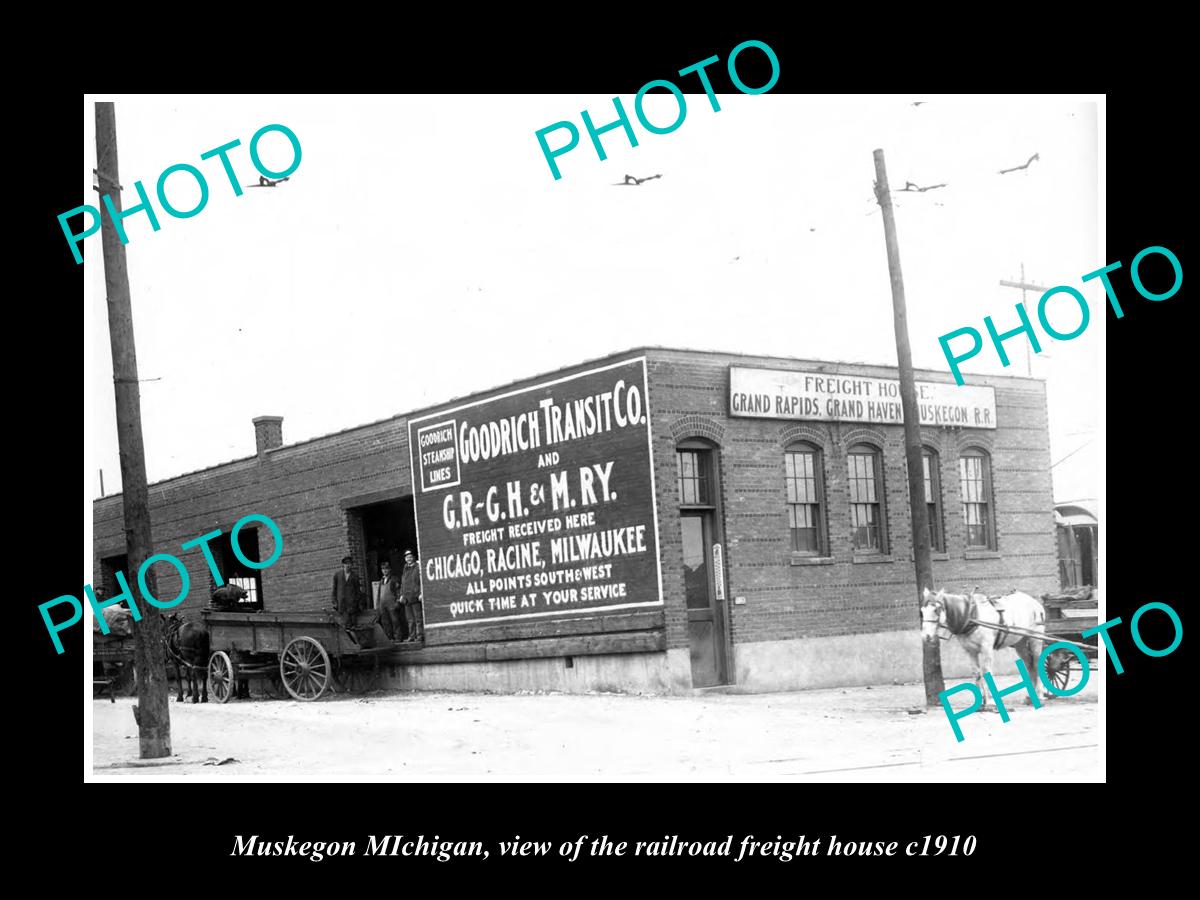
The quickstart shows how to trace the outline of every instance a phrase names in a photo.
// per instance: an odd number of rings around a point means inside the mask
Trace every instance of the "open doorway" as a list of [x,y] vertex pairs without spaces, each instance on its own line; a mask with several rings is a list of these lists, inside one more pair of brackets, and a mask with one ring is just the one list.
[[411,495],[352,508],[351,512],[357,514],[362,524],[364,560],[367,567],[369,586],[373,606],[378,603],[376,586],[380,577],[380,566],[386,560],[390,563],[392,572],[399,576],[404,567],[404,554],[406,550],[417,550],[413,499]]

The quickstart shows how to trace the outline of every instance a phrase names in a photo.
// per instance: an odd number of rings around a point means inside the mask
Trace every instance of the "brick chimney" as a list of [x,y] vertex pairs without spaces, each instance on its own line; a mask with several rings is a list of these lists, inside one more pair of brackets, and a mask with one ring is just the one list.
[[282,424],[283,418],[279,416],[261,416],[253,419],[256,436],[256,451],[260,460],[264,460],[266,451],[282,446]]

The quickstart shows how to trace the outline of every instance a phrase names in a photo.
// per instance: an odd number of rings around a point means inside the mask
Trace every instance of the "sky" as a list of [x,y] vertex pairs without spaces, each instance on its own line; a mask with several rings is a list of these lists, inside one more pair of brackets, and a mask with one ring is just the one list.
[[[127,255],[138,356],[146,463],[150,483],[255,453],[253,417],[281,415],[287,444],[416,409],[633,347],[646,345],[896,365],[890,286],[881,217],[873,196],[873,150],[884,149],[891,186],[946,184],[942,189],[894,194],[914,366],[949,372],[937,338],[991,315],[1002,330],[1016,326],[1020,291],[998,285],[1020,275],[1041,286],[1072,285],[1087,297],[1093,316],[1084,335],[1067,343],[1046,340],[1030,366],[1047,384],[1056,501],[1098,497],[1102,481],[1103,287],[1080,277],[1106,264],[1098,190],[1102,126],[1095,98],[1047,97],[733,95],[720,94],[717,113],[703,94],[687,95],[687,115],[676,132],[654,136],[633,119],[637,148],[617,129],[602,136],[608,159],[598,160],[581,122],[582,109],[599,125],[616,118],[611,95],[365,96],[85,96],[82,202],[96,205],[94,100],[115,100],[121,182],[127,207],[137,203],[132,183],[142,180],[162,225],[155,233],[144,214],[127,218]],[[85,241],[85,500],[121,490],[101,247],[99,233]],[[285,184],[235,195],[218,161],[200,154],[238,138],[229,158],[243,186],[259,181],[247,148],[256,130],[276,122],[291,128],[303,148],[300,165]],[[187,220],[166,216],[153,192],[161,171],[178,162],[199,167],[211,191],[206,208]],[[557,160],[563,177],[553,179],[534,132],[564,119],[581,131],[581,144]],[[962,367],[965,373],[1026,374],[1023,339],[1012,339],[1007,371],[990,346]],[[259,145],[263,164],[279,171],[293,159],[287,139],[272,132]],[[168,199],[181,210],[195,206],[200,191],[187,174],[167,180]],[[645,109],[650,121],[665,125],[679,114],[674,98],[648,94]],[[1080,314],[1060,298],[1049,315],[1061,332],[1073,330]],[[615,187],[626,176],[663,175],[636,187]],[[1040,158],[1021,171],[999,176],[1037,152]],[[1032,320],[1039,294],[1027,297]]]

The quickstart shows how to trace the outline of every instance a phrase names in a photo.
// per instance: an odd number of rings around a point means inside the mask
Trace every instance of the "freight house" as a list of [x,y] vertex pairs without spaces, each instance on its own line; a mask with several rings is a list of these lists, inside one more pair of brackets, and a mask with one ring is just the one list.
[[[244,607],[269,612],[329,609],[332,574],[349,553],[363,585],[371,585],[384,558],[399,572],[406,547],[418,547],[423,581],[425,643],[398,647],[388,668],[392,687],[422,689],[682,692],[718,684],[754,691],[921,680],[921,658],[897,372],[887,367],[645,348],[570,367],[411,414],[284,446],[280,417],[255,418],[257,455],[156,483],[149,492],[155,547],[169,547],[219,528],[225,544],[212,546],[223,575],[250,591]],[[917,371],[935,586],[997,594],[1016,588],[1037,596],[1058,586],[1045,384],[1028,378],[980,376],[959,388],[945,372]],[[280,527],[286,545],[279,561],[261,572],[240,565],[227,540],[232,523],[249,512],[268,514]],[[94,579],[115,595],[114,570],[125,570],[121,499],[114,495],[94,502]],[[183,554],[194,585],[181,611],[195,615],[214,583],[199,550]],[[273,550],[269,531],[242,531],[242,552],[265,560]],[[170,567],[159,567],[160,596],[175,596],[179,586]],[[945,648],[947,676],[966,675],[965,661]]]

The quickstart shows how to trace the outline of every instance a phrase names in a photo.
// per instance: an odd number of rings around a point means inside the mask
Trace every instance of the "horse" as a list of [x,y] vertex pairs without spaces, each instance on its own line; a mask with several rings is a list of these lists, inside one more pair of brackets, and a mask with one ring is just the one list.
[[[180,672],[186,672],[188,691],[193,703],[208,702],[207,681],[207,672],[210,648],[209,629],[201,622],[183,621],[177,613],[168,618],[166,639],[168,656],[174,665],[179,689],[178,702],[184,702],[184,682]],[[197,682],[203,697],[198,697]]]
[[927,643],[938,641],[941,628],[958,639],[971,658],[976,670],[975,682],[982,697],[982,708],[986,709],[988,693],[983,676],[991,672],[994,652],[999,649],[1013,646],[1032,679],[1038,679],[1037,664],[1044,642],[1046,614],[1043,605],[1031,596],[1016,590],[994,600],[977,593],[970,596],[951,594],[940,589],[936,594],[925,588],[921,612],[923,640]]

